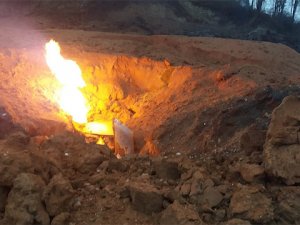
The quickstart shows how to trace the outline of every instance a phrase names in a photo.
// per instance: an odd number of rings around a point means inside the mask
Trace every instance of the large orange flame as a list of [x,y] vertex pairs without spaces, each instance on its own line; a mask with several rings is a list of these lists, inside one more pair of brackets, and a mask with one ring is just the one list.
[[58,99],[58,103],[63,111],[71,116],[73,121],[80,124],[84,124],[84,127],[80,131],[85,133],[89,133],[99,135],[114,135],[112,121],[98,121],[88,122],[87,116],[90,109],[89,105],[86,100],[81,91],[81,88],[85,87],[86,84],[82,77],[82,73],[80,68],[76,62],[72,60],[66,59],[61,55],[60,47],[58,43],[51,39],[45,46],[46,53],[45,55],[47,64],[52,72],[60,83],[62,87],[57,91]]
[[80,68],[76,62],[72,60],[66,59],[61,55],[60,48],[59,44],[53,40],[51,40],[45,45],[46,55],[46,61],[51,71],[55,76],[62,86],[62,87],[58,92],[58,103],[63,111],[71,116],[73,121],[78,123],[83,124],[87,122],[87,116],[89,109],[87,102],[80,89],[86,86],[85,82],[82,77],[82,73]]

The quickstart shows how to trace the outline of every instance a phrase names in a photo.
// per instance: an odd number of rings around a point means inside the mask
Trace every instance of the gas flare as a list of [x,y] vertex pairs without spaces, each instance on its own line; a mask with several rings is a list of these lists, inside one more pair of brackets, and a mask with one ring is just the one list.
[[57,93],[58,95],[58,103],[62,110],[71,116],[73,121],[77,123],[82,124],[87,123],[87,117],[89,110],[89,106],[86,100],[81,91],[81,88],[85,87],[86,84],[82,77],[82,73],[80,68],[76,62],[72,60],[66,59],[62,56],[59,44],[53,40],[50,40],[45,46],[46,53],[45,55],[47,64],[53,74],[60,83],[62,87]]
[[82,77],[82,73],[80,68],[78,64],[74,61],[69,59],[65,59],[61,54],[61,50],[59,44],[53,40],[51,40],[45,45],[45,49],[46,53],[45,56],[47,64],[53,74],[61,85],[61,89],[57,90],[58,99],[58,103],[61,109],[66,113],[71,116],[73,121],[81,125],[80,132],[91,134],[101,135],[108,136],[114,135],[113,126],[112,121],[98,121],[88,122],[88,115],[90,107],[86,99],[80,90],[85,87],[86,84]]

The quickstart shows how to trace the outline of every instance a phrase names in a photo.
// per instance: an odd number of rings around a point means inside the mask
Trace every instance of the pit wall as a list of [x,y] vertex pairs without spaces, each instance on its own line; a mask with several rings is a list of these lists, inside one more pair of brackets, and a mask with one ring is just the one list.
[[[96,120],[117,118],[123,122],[125,122],[131,118],[142,105],[137,104],[132,106],[145,95],[167,87],[171,75],[174,69],[167,61],[155,61],[148,58],[143,58],[131,57],[123,55],[107,55],[89,52],[80,52],[64,51],[63,55],[78,62],[82,70],[87,86],[82,90],[90,105],[90,109],[89,120]],[[48,135],[57,132],[62,129],[72,128],[69,117],[63,114],[56,103],[56,96],[55,91],[59,88],[59,84],[49,70],[45,62],[43,52],[39,49],[28,50],[24,49],[7,49],[0,52],[0,58],[3,65],[0,71],[0,77],[2,81],[0,85],[1,94],[0,98],[0,102],[12,117],[15,123],[18,123],[33,135]],[[72,75],[68,75],[72,80]]]
[[140,58],[124,56],[111,56],[103,55],[93,56],[92,54],[91,58],[86,58],[81,62],[85,79],[89,85],[83,90],[91,105],[91,111],[90,115],[92,119],[97,119],[97,117],[105,117],[107,120],[117,116],[122,122],[126,122],[129,118],[135,114],[136,109],[133,105],[143,97],[143,96],[162,89],[168,86],[169,79],[175,68],[174,68],[166,61],[155,61],[145,57],[144,58]]

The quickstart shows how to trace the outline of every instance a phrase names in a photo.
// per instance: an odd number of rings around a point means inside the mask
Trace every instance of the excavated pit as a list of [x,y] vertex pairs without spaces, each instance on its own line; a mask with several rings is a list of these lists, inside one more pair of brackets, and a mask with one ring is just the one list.
[[[210,108],[218,108],[218,103],[230,99],[241,98],[252,89],[256,88],[257,84],[249,79],[245,78],[230,78],[236,73],[226,66],[220,69],[213,69],[205,66],[177,65],[171,64],[168,59],[155,60],[144,56],[139,57],[122,54],[109,54],[86,51],[75,45],[63,44],[63,55],[79,63],[83,73],[83,77],[87,84],[82,90],[90,106],[89,121],[108,120],[116,118],[129,126],[135,132],[136,152],[140,152],[144,146],[156,139],[162,140],[161,144],[169,146],[173,136],[186,139],[176,141],[186,144],[196,135],[200,133],[205,125],[204,116],[199,116]],[[7,62],[3,69],[7,76],[1,87],[3,91],[0,100],[14,122],[22,127],[32,136],[47,136],[54,135],[63,131],[73,129],[70,118],[62,112],[55,99],[55,91],[59,88],[59,84],[45,63],[43,45],[33,49],[10,49],[2,54],[3,61]],[[193,140],[189,144],[201,146],[200,142]],[[146,149],[154,154],[158,153],[159,149],[153,150]],[[170,148],[165,150],[174,150],[174,142]],[[197,105],[193,105],[193,101],[200,101]],[[197,92],[199,88],[203,88],[201,92]],[[208,101],[215,99],[215,103]],[[184,113],[187,109],[190,113]],[[182,127],[183,130],[174,127]],[[72,75],[68,76],[72,79]]]
[[[168,84],[171,75],[175,68],[169,65],[167,61],[158,62],[145,57],[141,58],[132,57],[124,55],[108,55],[99,53],[79,52],[72,50],[68,54],[68,48],[66,45],[63,53],[79,63],[82,69],[84,79],[88,85],[82,90],[90,106],[89,120],[105,119],[105,120],[117,118],[123,122],[127,122],[131,118],[137,113],[138,109],[135,105],[143,95],[165,88]],[[1,101],[15,122],[21,125],[32,134],[49,134],[48,130],[30,130],[30,121],[41,121],[46,120],[51,123],[53,120],[53,126],[58,123],[63,122],[67,122],[66,115],[62,115],[55,99],[55,92],[59,87],[59,83],[46,65],[43,52],[43,48],[41,45],[41,51],[27,50],[21,51],[9,50],[1,56],[4,62],[14,62],[13,66],[8,63],[3,67],[3,71],[7,76],[2,85],[3,93],[1,97]],[[71,80],[73,75],[68,75]]]
[[[82,70],[84,79],[87,85],[82,91],[89,104],[90,108],[88,121],[97,121],[102,120],[109,121],[115,118],[124,123],[141,116],[141,111],[149,101],[154,98],[155,93],[164,91],[168,87],[174,71],[178,73],[184,69],[177,66],[171,66],[167,60],[158,61],[147,57],[138,57],[121,54],[108,54],[95,52],[83,51],[76,46],[66,44],[62,46],[63,50],[62,54],[66,57],[76,61],[80,66]],[[1,54],[1,58],[5,64],[2,69],[3,75],[5,74],[6,78],[1,86],[2,92],[0,99],[2,105],[11,117],[13,122],[24,128],[26,132],[32,136],[48,136],[57,134],[65,130],[73,130],[71,119],[68,115],[64,114],[57,104],[56,96],[56,92],[60,86],[58,82],[46,64],[44,56],[44,47],[41,45],[31,49],[7,49]],[[72,79],[71,73],[68,78]]]
[[[55,30],[25,32],[23,27],[19,29],[3,28],[6,34],[1,39],[1,88],[0,102],[13,119],[14,123],[19,124],[32,136],[54,134],[71,128],[69,118],[62,114],[53,97],[58,84],[46,64],[44,56],[44,44],[52,37],[61,44],[63,55],[77,62],[81,67],[87,86],[83,91],[91,106],[89,118],[91,121],[101,119],[109,120],[113,118],[119,119],[134,131],[136,152],[189,151],[200,151],[210,150],[229,142],[238,133],[275,107],[286,94],[282,94],[270,108],[262,96],[261,108],[253,107],[259,103],[255,96],[268,91],[268,86],[273,87],[275,96],[279,86],[288,89],[289,85],[296,85],[300,82],[296,75],[299,69],[297,53],[283,46],[276,46],[270,43],[261,43],[218,39],[157,36],[149,37],[134,35],[122,35],[92,32]],[[253,111],[248,118],[244,118],[244,112]],[[226,116],[232,117],[231,122],[226,122]]]

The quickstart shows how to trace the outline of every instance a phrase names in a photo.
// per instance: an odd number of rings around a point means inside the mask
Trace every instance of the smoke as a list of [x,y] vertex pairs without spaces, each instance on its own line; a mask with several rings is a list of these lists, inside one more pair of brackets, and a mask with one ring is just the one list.
[[0,18],[12,16],[24,16],[32,14],[34,10],[40,3],[40,1],[38,0],[0,0]]

